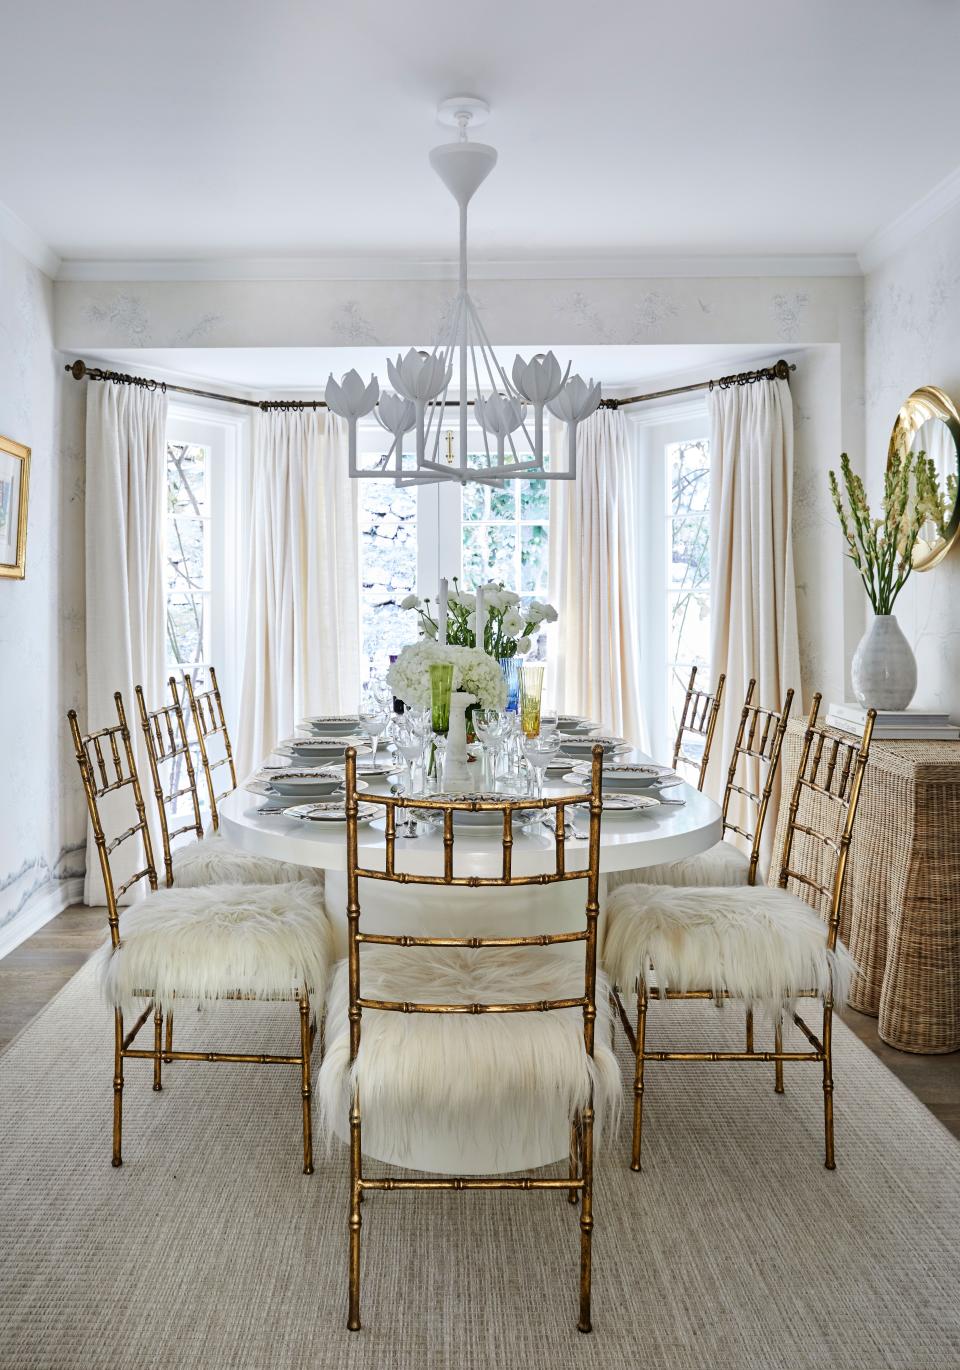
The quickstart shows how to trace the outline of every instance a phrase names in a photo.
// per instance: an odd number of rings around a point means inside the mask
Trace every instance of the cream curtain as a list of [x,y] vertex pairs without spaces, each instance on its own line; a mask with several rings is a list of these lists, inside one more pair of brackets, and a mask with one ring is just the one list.
[[[550,670],[555,703],[558,710],[585,714],[640,745],[647,746],[646,728],[640,705],[639,652],[639,540],[637,526],[637,481],[626,416],[618,410],[598,410],[579,427],[577,480],[550,482],[550,546],[549,595],[559,614]],[[566,440],[558,424],[551,427],[552,450]]]
[[355,710],[359,691],[360,641],[357,483],[349,479],[345,423],[325,410],[258,413],[254,420],[252,450],[245,477],[244,506],[248,523],[249,573],[239,718],[236,746],[239,775],[248,774],[280,738],[290,735],[303,714]]
[[[87,388],[85,528],[87,714],[81,725],[89,732],[116,722],[114,691],[122,692],[142,780],[149,775],[135,710],[134,686],[140,683],[155,708],[164,693],[165,609],[163,546],[167,400],[162,391],[92,382]],[[96,849],[88,832],[85,902],[102,904],[104,896]],[[141,867],[131,843],[120,848],[114,861],[114,878],[119,884]],[[124,808],[113,827],[116,833],[130,825],[128,790],[121,792]],[[104,817],[107,825],[121,805],[107,799]],[[145,795],[149,803],[150,785],[145,782]]]
[[[711,446],[710,550],[711,558],[711,650],[714,682],[721,671],[726,673],[725,699],[715,736],[707,788],[716,798],[721,795],[749,679],[757,679],[754,701],[764,707],[779,708],[788,687],[796,690],[796,708],[800,707],[799,655],[792,536],[793,436],[792,402],[787,381],[776,380],[712,391],[710,398]],[[767,822],[762,862],[767,869],[775,824],[775,817]],[[741,827],[748,815],[735,806],[733,818]]]

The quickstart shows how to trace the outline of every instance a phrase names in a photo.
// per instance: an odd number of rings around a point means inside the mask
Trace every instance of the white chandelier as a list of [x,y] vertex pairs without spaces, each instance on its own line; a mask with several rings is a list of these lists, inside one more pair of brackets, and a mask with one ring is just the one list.
[[[484,122],[489,110],[486,102],[470,97],[454,97],[438,107],[441,122],[459,129],[459,140],[432,149],[429,162],[460,205],[459,286],[443,339],[428,353],[411,348],[386,366],[394,391],[381,392],[375,375],[367,385],[355,369],[337,381],[330,375],[324,394],[329,409],[348,421],[350,476],[356,478],[394,478],[396,485],[476,481],[498,485],[508,479],[576,479],[576,428],[601,404],[601,385],[564,370],[552,351],[525,360],[517,354],[509,379],[489,340],[467,285],[467,210],[470,199],[496,164],[497,152],[492,146],[467,141],[468,125]],[[372,412],[394,441],[375,469],[357,466],[357,423]],[[567,465],[544,468],[544,409],[566,425]],[[459,444],[453,460],[440,451],[444,407],[458,407]],[[469,393],[472,384],[475,421],[482,434],[484,450],[479,466],[468,464]],[[415,432],[416,464],[403,466],[403,443],[408,433]],[[456,372],[458,400],[447,401],[448,392]]]

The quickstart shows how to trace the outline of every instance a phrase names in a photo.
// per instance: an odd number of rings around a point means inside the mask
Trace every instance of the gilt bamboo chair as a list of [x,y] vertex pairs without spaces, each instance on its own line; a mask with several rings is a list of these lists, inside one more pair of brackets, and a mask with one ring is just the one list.
[[[75,709],[67,715],[103,877],[110,938],[98,955],[101,982],[115,1014],[112,1165],[122,1165],[122,1097],[126,1059],[152,1060],[154,1091],[162,1090],[162,1062],[176,1060],[289,1065],[298,1069],[302,1117],[304,1174],[313,1173],[311,1051],[317,1023],[311,1020],[311,992],[321,999],[327,980],[333,938],[316,890],[304,884],[266,886],[218,885],[202,888],[159,890],[148,822],[122,696],[114,694],[118,723],[85,735],[81,733]],[[162,1044],[164,1014],[180,999],[195,1002],[218,1000],[267,1000],[298,1004],[301,1048],[298,1055],[176,1050]],[[132,807],[134,822],[110,840],[105,832],[100,804],[106,796],[117,796]],[[118,850],[130,840],[142,843],[142,866],[122,884],[115,884],[112,863]],[[152,1013],[154,1026],[153,1049],[137,1048],[132,1044]],[[143,882],[148,895],[125,910],[121,928],[120,901]],[[147,1005],[127,1032],[124,1028],[124,1010],[144,999]]]
[[[386,851],[382,869],[365,868],[359,863],[356,751],[346,752],[348,961],[340,963],[330,996],[331,1012],[326,1025],[326,1052],[320,1080],[321,1105],[329,1097],[331,1113],[349,1099],[350,1173],[349,1238],[349,1330],[360,1329],[360,1267],[361,1203],[370,1192],[408,1190],[559,1190],[580,1206],[580,1262],[579,1331],[591,1331],[591,1261],[595,1108],[605,1111],[620,1090],[619,1073],[608,1041],[605,981],[598,994],[597,949],[602,750],[594,748],[591,780],[588,860],[585,868],[567,869],[565,846],[566,805],[585,800],[584,794],[559,800],[384,797],[365,794],[362,801],[385,809]],[[544,1015],[570,1041],[569,1012],[582,1009],[582,1048],[577,1085],[583,1095],[571,1118],[569,1174],[561,1178],[452,1176],[421,1178],[368,1178],[364,1172],[361,1106],[366,1076],[362,1029],[365,1014],[374,1014],[371,1030],[392,1029],[391,1015],[427,1014],[435,1032],[444,1032],[444,1015],[471,1015],[470,1032],[485,1033],[486,1022],[515,1025],[516,1049],[498,1064],[497,1074],[504,1092],[524,1050],[527,1030],[520,1015]],[[363,931],[359,895],[359,879],[448,888],[542,886],[569,880],[586,880],[585,926],[580,930],[525,936],[411,936],[396,930],[387,935]],[[482,809],[502,811],[502,866],[496,878],[454,875],[454,814]],[[443,873],[419,875],[396,870],[397,813],[411,807],[431,810],[443,823]],[[462,992],[483,1001],[441,1002],[455,995],[409,963],[422,949],[428,955],[453,961],[469,949],[470,966],[490,968],[490,961],[475,962],[476,957],[500,956],[495,968],[502,987],[517,990],[517,999],[497,1003],[466,974]],[[513,874],[514,815],[543,807],[555,811],[554,868],[540,875]],[[393,1058],[399,1067],[406,1024],[398,1016]],[[402,1092],[404,1072],[391,1066],[391,1086]],[[445,1068],[461,1077],[452,1047],[445,1057]],[[584,961],[561,954],[582,942]],[[534,948],[542,948],[551,968],[545,972]],[[373,977],[374,994],[363,992],[368,975]],[[384,1039],[378,1042],[377,1060],[384,1061]],[[598,999],[603,1017],[597,1024]]]
[[[184,679],[208,794],[213,830],[219,830],[219,803],[237,788],[237,777],[232,746],[215,669],[211,664],[208,669],[210,683],[206,691],[196,691],[189,671],[184,671]],[[214,772],[227,767],[230,782],[228,788],[218,793]],[[223,749],[220,755],[211,760],[211,742]]]
[[[794,696],[792,688],[786,692],[782,711],[766,709],[752,703],[757,681],[750,679],[728,768],[722,808],[723,839],[708,850],[680,861],[608,874],[608,891],[626,884],[635,883],[693,887],[707,887],[756,884],[762,843],[781,760],[783,742]],[[751,818],[738,814],[739,823],[731,816],[735,799]],[[725,838],[729,833],[749,844],[748,852]]]
[[[776,889],[763,886],[683,889],[638,884],[619,888],[608,901],[604,964],[613,985],[618,1014],[635,1055],[634,1108],[631,1169],[640,1171],[645,1068],[649,1062],[773,1062],[776,1092],[783,1093],[783,1062],[815,1062],[823,1066],[825,1168],[835,1169],[833,1102],[832,1015],[845,999],[847,983],[857,969],[838,937],[847,862],[876,713],[870,710],[859,745],[833,738],[817,723],[821,696],[814,696],[792,794]],[[649,1000],[722,1000],[742,999],[748,1008],[744,1051],[650,1051],[645,1043]],[[819,1038],[792,1006],[788,1012],[811,1049],[785,1052],[782,1037],[783,1007],[803,998],[822,1001],[822,1031]],[[756,1050],[754,1045],[753,1006],[765,1003],[774,1021],[774,1051]],[[637,1026],[634,1032],[620,993],[632,989],[637,995]],[[832,821],[818,828],[825,812]],[[790,892],[793,883],[805,898]]]
[[[323,884],[323,871],[259,856],[234,847],[217,828],[205,835],[193,755],[176,679],[169,677],[172,703],[148,711],[142,687],[135,688],[140,723],[144,736],[159,821],[166,885],[186,888],[220,884],[275,884],[302,881]],[[190,798],[185,817],[177,813],[179,801]],[[177,841],[191,833],[194,840],[185,844]]]
[[[682,764],[697,771],[697,789],[702,791],[705,783],[713,741],[724,691],[725,675],[720,674],[714,693],[696,689],[697,666],[693,666],[691,671],[673,752],[672,765],[675,771]],[[688,755],[684,749],[690,736],[695,736],[703,739],[703,749],[699,756]]]

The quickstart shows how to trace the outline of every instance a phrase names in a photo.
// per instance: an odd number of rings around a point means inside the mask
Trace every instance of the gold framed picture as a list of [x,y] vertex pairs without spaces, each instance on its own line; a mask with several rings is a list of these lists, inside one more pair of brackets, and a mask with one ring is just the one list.
[[10,439],[0,437],[0,577],[24,579],[25,573],[30,458],[31,449]]

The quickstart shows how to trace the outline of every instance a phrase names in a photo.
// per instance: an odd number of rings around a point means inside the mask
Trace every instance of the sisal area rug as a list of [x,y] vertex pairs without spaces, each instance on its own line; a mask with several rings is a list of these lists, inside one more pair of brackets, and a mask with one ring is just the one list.
[[[319,1141],[315,1176],[301,1175],[297,1081],[289,1068],[178,1063],[166,1069],[164,1092],[152,1093],[147,1063],[128,1062],[123,1169],[109,1165],[112,1033],[88,966],[0,1058],[0,1365],[11,1370],[144,1370],[156,1366],[232,1370],[470,1367],[537,1370],[573,1365],[598,1368],[723,1366],[727,1370],[943,1370],[960,1362],[960,1147],[844,1026],[836,1024],[838,1171],[822,1168],[820,1078],[814,1066],[787,1067],[787,1094],[774,1095],[772,1067],[673,1064],[650,1067],[644,1174],[626,1168],[626,1133],[599,1153],[597,1168],[593,1335],[575,1331],[578,1237],[575,1213],[562,1196],[539,1194],[370,1195],[364,1206],[363,1331],[346,1332],[347,1167],[343,1148]],[[277,1052],[296,1045],[291,1007],[226,1005],[179,1018],[178,1040]],[[651,1005],[651,1044],[664,1040],[668,1012],[673,1044],[708,1030],[718,1045],[740,1039],[741,1016],[732,1007]]]

